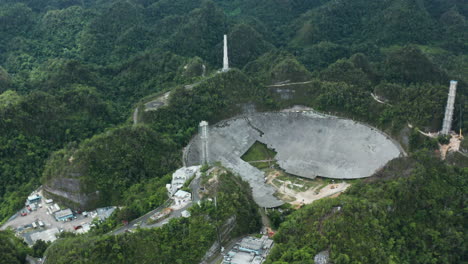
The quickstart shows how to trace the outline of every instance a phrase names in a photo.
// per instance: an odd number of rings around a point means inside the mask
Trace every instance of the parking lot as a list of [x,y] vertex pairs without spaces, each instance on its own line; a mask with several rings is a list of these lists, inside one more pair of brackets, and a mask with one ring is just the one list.
[[[1,231],[9,228],[13,229],[17,234],[23,237],[28,244],[33,244],[37,239],[48,240],[55,240],[55,234],[62,231],[74,232],[88,230],[94,217],[107,218],[115,208],[113,207],[105,208],[101,208],[96,211],[79,214],[75,212],[73,217],[67,221],[57,221],[48,208],[54,206],[54,202],[50,203],[46,203],[41,191],[38,191],[33,194],[37,194],[42,197],[36,204],[36,210],[28,210],[26,207],[22,209],[6,223],[0,228]],[[60,207],[61,210],[68,208]],[[24,212],[28,212],[23,217]],[[43,224],[41,227],[39,223]],[[76,227],[79,230],[75,230]]]

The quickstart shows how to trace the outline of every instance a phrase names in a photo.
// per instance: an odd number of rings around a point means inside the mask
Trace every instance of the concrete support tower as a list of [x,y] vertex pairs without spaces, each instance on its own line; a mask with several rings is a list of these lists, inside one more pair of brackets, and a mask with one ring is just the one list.
[[454,106],[456,93],[457,81],[452,80],[450,83],[449,93],[448,96],[445,114],[441,134],[446,135],[448,135],[451,129],[453,116]]
[[228,52],[227,43],[227,35],[224,35],[224,48],[223,65],[222,72],[227,72],[229,69]]
[[201,140],[200,144],[201,152],[201,156],[200,154],[201,159],[200,161],[201,165],[208,164],[209,162],[209,157],[208,138],[208,122],[204,121],[201,121],[199,125],[199,129],[200,139]]

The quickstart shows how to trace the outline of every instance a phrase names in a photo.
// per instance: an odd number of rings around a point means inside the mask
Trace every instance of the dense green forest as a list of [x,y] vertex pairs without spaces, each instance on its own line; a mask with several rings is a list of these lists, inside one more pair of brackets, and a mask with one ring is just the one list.
[[289,216],[281,226],[274,239],[277,244],[267,262],[276,264],[289,263],[313,264],[313,256],[322,250],[328,250],[333,263],[339,264],[346,263],[463,263],[466,253],[466,206],[465,195],[467,191],[468,169],[448,166],[424,153],[417,153],[413,158],[391,162],[375,179],[362,181],[352,186],[346,193],[335,199],[323,199],[305,207]]
[[16,237],[12,231],[2,231],[0,234],[0,249],[1,255],[0,253],[1,258],[0,263],[11,264],[20,264],[25,263],[25,259],[28,254],[32,256],[32,250],[20,239]]
[[[164,172],[176,169],[180,159],[175,144],[169,139],[162,137],[149,128],[142,126],[117,128],[83,141],[77,148],[70,145],[65,149],[53,153],[44,169],[43,178],[46,183],[44,190],[50,195],[57,199],[54,190],[66,191],[72,193],[86,194],[87,199],[78,199],[71,201],[63,200],[65,204],[72,202],[69,206],[82,210],[88,210],[113,204],[122,204],[124,197],[124,192],[133,185],[145,180],[161,178]],[[166,188],[152,190],[164,199],[166,192]],[[63,183],[67,181],[74,181],[78,184],[70,186]],[[161,182],[160,187],[164,186],[166,182]],[[99,192],[99,195],[92,195]]]
[[[127,0],[0,0],[0,223],[5,221],[22,206],[27,195],[41,184],[51,187],[61,187],[61,180],[72,178],[78,182],[70,193],[83,194],[100,191],[100,195],[82,203],[77,200],[62,200],[75,209],[106,205],[126,205],[118,219],[132,219],[161,203],[166,197],[162,188],[169,179],[167,175],[180,165],[180,151],[196,132],[198,121],[207,120],[212,123],[246,111],[277,110],[299,104],[312,107],[317,110],[363,121],[384,130],[398,140],[409,153],[424,149],[437,149],[437,141],[422,137],[417,130],[440,131],[450,79],[458,80],[453,129],[468,131],[467,104],[468,94],[468,30],[467,23],[468,5],[462,0],[365,0],[343,1],[319,0]],[[148,99],[171,89],[169,105],[156,111],[140,111],[141,124],[130,128],[130,120],[135,107],[144,105]],[[221,66],[223,33],[228,35],[230,63],[232,70],[226,73],[216,73]],[[458,153],[448,157],[448,163],[465,167],[466,157]],[[281,93],[274,85],[279,83],[289,83]],[[409,252],[407,257],[397,256],[400,261],[413,261]],[[371,97],[372,93],[385,103],[379,103]],[[184,89],[186,84],[196,84],[193,89]],[[467,151],[465,139],[461,149]]]

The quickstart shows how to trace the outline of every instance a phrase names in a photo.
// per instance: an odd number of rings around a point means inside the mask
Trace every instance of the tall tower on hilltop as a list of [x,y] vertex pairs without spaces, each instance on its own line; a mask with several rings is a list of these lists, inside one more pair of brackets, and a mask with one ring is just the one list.
[[444,119],[441,134],[446,135],[448,135],[451,129],[453,116],[455,98],[456,94],[457,81],[451,80],[450,85],[449,92],[447,102]]
[[229,69],[228,52],[227,43],[227,35],[224,35],[224,48],[223,65],[222,72],[227,72]]
[[201,121],[199,125],[200,143],[201,158],[200,162],[202,166],[203,165],[208,164],[209,160],[208,138],[208,122],[204,121]]

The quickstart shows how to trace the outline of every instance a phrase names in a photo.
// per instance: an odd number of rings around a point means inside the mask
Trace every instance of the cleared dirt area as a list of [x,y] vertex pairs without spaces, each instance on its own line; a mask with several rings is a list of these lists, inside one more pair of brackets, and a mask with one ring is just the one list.
[[449,143],[444,145],[440,145],[440,149],[441,159],[444,161],[447,155],[447,152],[454,152],[459,151],[460,147],[461,141],[463,138],[458,135],[452,133]]
[[351,184],[344,182],[334,183],[329,183],[329,181],[318,179],[311,180],[298,178],[293,176],[286,176],[283,172],[276,170],[272,170],[267,175],[267,183],[275,187],[277,191],[277,196],[283,200],[297,206],[297,207],[304,204],[309,204],[316,200],[327,197],[336,196],[346,190]]

